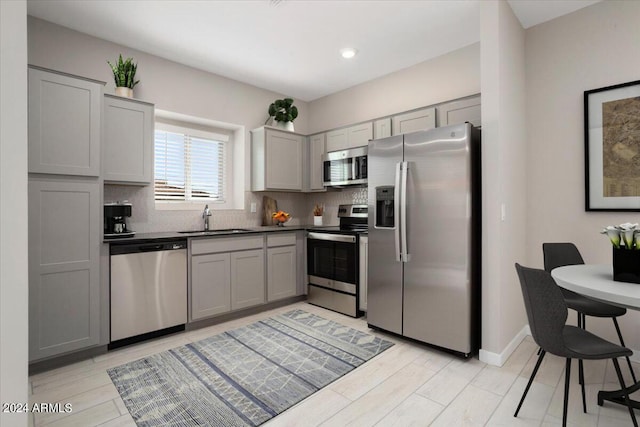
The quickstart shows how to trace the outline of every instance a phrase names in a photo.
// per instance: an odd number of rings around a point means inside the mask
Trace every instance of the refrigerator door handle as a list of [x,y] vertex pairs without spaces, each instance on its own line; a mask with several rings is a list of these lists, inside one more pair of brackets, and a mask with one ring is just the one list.
[[405,161],[406,162],[402,162],[401,195],[401,213],[400,219],[401,239],[402,245],[401,249],[402,253],[401,257],[403,262],[410,262],[410,255],[408,252],[407,227],[407,187],[409,163]]
[[394,198],[394,235],[395,245],[396,261],[401,262],[400,235],[400,188],[401,170],[401,166],[402,162],[398,162],[396,165],[395,177]]

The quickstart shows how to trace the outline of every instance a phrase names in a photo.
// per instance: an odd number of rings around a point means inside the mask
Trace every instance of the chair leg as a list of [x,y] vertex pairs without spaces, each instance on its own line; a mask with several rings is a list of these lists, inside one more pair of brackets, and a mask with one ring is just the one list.
[[[626,346],[623,339],[619,325],[616,318],[614,317],[612,318],[621,346],[626,347]],[[627,363],[629,367],[634,383],[638,382],[637,381],[630,359],[627,355],[626,357]]]
[[531,375],[527,385],[523,393],[522,397],[514,414],[514,417],[517,417],[522,405],[535,377],[543,359],[546,353],[545,350],[540,349],[539,356],[533,371]]
[[568,358],[566,359],[565,380],[564,400],[563,407],[563,427],[566,427],[567,423],[568,398],[569,396],[570,378],[571,360],[572,359]]
[[583,413],[587,413],[586,404],[585,391],[584,370],[583,365],[583,361],[584,360],[580,359],[578,360],[579,364],[579,382],[581,386],[583,408]]
[[577,326],[578,328],[582,328],[582,313],[580,312],[576,312],[577,314]]
[[[625,402],[628,408],[629,412],[631,416],[634,427],[639,427],[635,416],[634,410],[631,405],[629,395],[628,393],[624,395]],[[626,386],[620,369],[619,364],[616,358],[612,359],[620,384],[622,390],[626,390]]]

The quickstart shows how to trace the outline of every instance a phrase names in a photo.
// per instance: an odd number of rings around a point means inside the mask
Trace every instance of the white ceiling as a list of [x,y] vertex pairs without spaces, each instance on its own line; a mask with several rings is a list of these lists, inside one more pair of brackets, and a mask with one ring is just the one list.
[[[168,0],[160,1],[137,0],[28,0],[28,14],[88,34],[197,68],[307,101],[315,99],[416,64],[479,41],[480,37],[480,0],[344,1],[261,0],[221,1]],[[512,8],[522,24],[526,28],[600,1],[571,1],[509,0]],[[360,51],[354,59],[345,60],[338,54],[343,47],[355,47]]]

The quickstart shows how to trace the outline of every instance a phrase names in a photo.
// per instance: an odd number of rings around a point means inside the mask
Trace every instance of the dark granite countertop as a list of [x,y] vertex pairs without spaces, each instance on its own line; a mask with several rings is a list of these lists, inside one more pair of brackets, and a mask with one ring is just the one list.
[[[288,225],[283,227],[275,226],[243,227],[221,230],[211,230],[207,232],[203,231],[195,231],[192,233],[176,232],[162,232],[138,233],[131,237],[119,238],[103,239],[103,243],[118,244],[143,243],[157,242],[180,239],[195,238],[203,238],[222,237],[239,236],[259,233],[272,232],[281,232],[305,230],[313,227],[308,225]],[[232,230],[243,230],[241,231],[230,231]]]

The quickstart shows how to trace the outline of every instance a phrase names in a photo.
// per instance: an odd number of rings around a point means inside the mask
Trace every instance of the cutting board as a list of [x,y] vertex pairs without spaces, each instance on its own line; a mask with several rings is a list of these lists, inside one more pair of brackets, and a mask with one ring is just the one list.
[[277,211],[277,201],[267,196],[263,196],[262,211],[262,226],[268,226],[276,224],[272,217],[272,214]]

